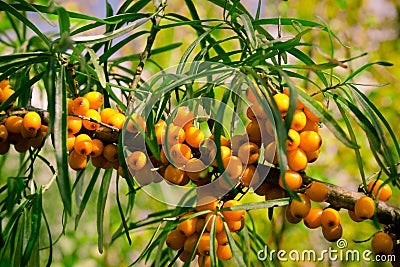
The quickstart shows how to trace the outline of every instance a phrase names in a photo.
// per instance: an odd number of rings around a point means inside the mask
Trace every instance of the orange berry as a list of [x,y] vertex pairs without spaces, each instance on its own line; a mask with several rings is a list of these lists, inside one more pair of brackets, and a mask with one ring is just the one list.
[[81,130],[82,126],[82,119],[79,118],[74,116],[68,116],[67,121],[68,133],[71,134],[75,134],[79,132]]
[[257,119],[255,114],[252,108],[252,106],[249,106],[246,111],[246,116],[251,120],[255,120]]
[[167,235],[166,242],[167,246],[173,250],[178,250],[182,248],[186,239],[186,237],[181,231],[176,229],[177,230],[173,230]]
[[74,114],[85,116],[90,107],[90,104],[88,100],[84,97],[78,97],[73,100],[72,110]]
[[318,158],[320,153],[320,149],[318,149],[314,151],[305,151],[308,163],[312,163],[316,161]]
[[[377,194],[379,200],[386,201],[392,196],[392,191],[389,185],[388,184],[382,185],[385,182],[381,180],[374,180],[368,183],[368,192],[372,193],[373,196],[377,197]],[[379,196],[378,193],[378,191],[379,192]]]
[[275,141],[274,141],[270,143],[265,147],[264,154],[264,159],[268,162],[273,164],[277,164],[278,163],[278,159],[276,143]]
[[286,189],[285,185],[283,180],[284,180],[286,181],[287,187],[288,189],[292,190],[296,190],[300,188],[302,184],[302,177],[299,173],[294,171],[288,170],[285,174],[283,179],[282,178],[280,175],[279,180],[279,185],[284,189]]
[[287,151],[291,151],[298,148],[300,143],[300,136],[298,132],[292,129],[289,129],[288,134],[288,140],[286,140],[286,145]]
[[[321,119],[314,115],[309,109],[305,107],[304,110],[304,112],[307,118],[312,121],[315,122],[320,122],[321,120]],[[322,102],[318,101],[317,100],[317,104],[324,108],[325,110],[325,107]]]
[[[222,135],[220,135],[220,146],[223,146],[230,147],[230,143],[228,139]],[[214,134],[213,134],[208,137],[208,138],[214,141],[215,144],[215,138]]]
[[76,152],[74,149],[69,155],[68,159],[69,165],[72,169],[76,170],[80,170],[85,168],[87,164],[87,156],[81,154]]
[[0,143],[1,143],[5,142],[8,138],[8,131],[5,125],[4,124],[0,124]]
[[115,113],[108,118],[107,123],[108,124],[120,130],[121,130],[124,124],[125,120],[125,115],[121,113]]
[[8,132],[11,133],[21,133],[21,128],[23,124],[23,118],[13,115],[8,117],[5,120],[5,126]]
[[[223,215],[225,220],[234,221],[240,221],[245,216],[246,212],[245,210],[224,210],[226,211],[222,211],[222,215]],[[223,204],[223,208],[227,208],[235,206],[240,205],[240,202],[236,200],[228,200]]]
[[183,128],[187,125],[192,123],[194,118],[194,115],[187,106],[181,106],[177,108],[176,116],[173,120],[173,124],[179,127]]
[[372,238],[371,242],[371,246],[373,251],[375,255],[381,254],[385,254],[388,255],[393,253],[394,242],[393,241],[392,237],[388,234],[384,232],[377,232]]
[[207,177],[208,173],[208,169],[204,163],[199,159],[195,158],[192,158],[187,161],[187,162],[184,169],[189,178],[195,181]]
[[311,204],[310,200],[307,195],[301,193],[297,195],[300,197],[300,201],[295,199],[292,200],[290,204],[290,210],[293,216],[299,218],[305,218],[308,214],[311,208]]
[[232,232],[237,232],[241,230],[242,228],[243,230],[244,224],[244,217],[243,219],[238,221],[230,220],[226,220],[227,225],[231,233]]
[[189,252],[187,253],[192,253],[195,247],[197,241],[199,237],[198,233],[195,233],[191,235],[186,237],[186,239],[184,243],[184,251]]
[[342,236],[342,232],[343,232],[341,224],[340,224],[335,227],[330,227],[328,228],[322,227],[322,231],[323,235],[326,240],[331,242],[335,242],[341,238]]
[[310,229],[314,229],[320,227],[321,225],[321,216],[323,212],[324,211],[320,208],[311,208],[309,213],[308,214],[303,220],[306,227]]
[[156,134],[157,142],[159,145],[163,143],[162,138],[165,134],[166,124],[164,120],[159,120],[155,125],[155,130]]
[[211,243],[210,233],[204,232],[201,236],[199,240],[198,246],[197,249],[200,254],[200,255],[207,256],[209,255],[210,251],[210,241]]
[[181,184],[184,178],[185,174],[186,173],[182,170],[177,168],[171,164],[169,164],[166,168],[165,170],[164,177],[166,180],[172,183],[177,185]]
[[79,134],[75,139],[74,146],[74,150],[75,152],[85,156],[89,156],[92,151],[92,140],[88,135],[84,134]]
[[195,208],[196,211],[201,211],[208,210],[215,211],[217,208],[219,202],[217,201],[215,197],[211,196],[204,196],[202,197],[198,197],[197,204]]
[[199,255],[198,260],[198,266],[201,267],[211,267],[211,263],[210,256],[207,256]]
[[302,149],[298,148],[287,152],[287,159],[289,168],[294,171],[300,171],[304,170],[307,166],[308,163],[306,154],[305,153]]
[[146,123],[146,122],[143,117],[138,114],[134,113],[134,115],[133,113],[127,123],[126,130],[129,132],[136,133],[142,131],[147,132]]
[[[183,262],[189,262],[191,257],[191,253],[188,252],[183,250],[179,255],[179,259]],[[194,259],[193,257],[192,262]]]
[[202,217],[198,217],[196,224],[196,231],[197,233],[201,233],[202,232],[204,227],[205,227],[205,222],[207,221],[203,218]]
[[103,94],[97,91],[92,91],[90,92],[86,93],[84,97],[89,101],[89,105],[90,109],[92,109],[96,110],[101,106],[102,106],[104,102],[104,98]]
[[209,213],[208,213],[205,219],[205,222],[207,222],[206,229],[209,232],[211,232],[212,225],[213,225],[215,219],[215,233],[219,233],[224,230],[223,222],[222,217],[217,213],[211,212]]
[[73,112],[72,113],[73,104],[73,100],[71,98],[67,98],[67,112],[68,114],[72,114]]
[[9,99],[15,92],[11,87],[9,84],[8,86],[7,86],[1,90],[0,91],[0,103],[2,103]]
[[[220,148],[220,152],[222,161],[227,158],[231,156],[231,149],[229,147],[225,146],[221,146]],[[216,157],[217,151],[218,150],[214,149],[210,151],[209,156],[210,160],[214,160],[213,161],[212,165],[216,167],[218,166],[217,158]]]
[[104,146],[103,151],[103,155],[108,161],[113,162],[118,160],[118,147],[114,144],[108,144]]
[[188,237],[194,234],[196,230],[197,219],[198,219],[197,217],[193,217],[189,219],[183,220],[184,219],[194,214],[191,211],[190,213],[183,215],[181,218],[183,221],[180,222],[177,227],[177,230],[181,231],[184,235]]
[[168,126],[166,126],[166,136],[163,135],[161,138],[161,143],[164,144],[165,142],[165,138],[167,138],[168,146],[171,146],[178,143],[183,143],[185,139],[185,131],[180,127],[171,124]]
[[17,152],[22,153],[26,152],[29,148],[30,147],[29,140],[24,138],[21,138],[21,139],[17,141],[14,145],[14,148]]
[[241,135],[236,135],[232,136],[230,140],[231,146],[232,154],[237,155],[239,150],[239,149],[243,144],[248,143],[248,136],[245,134]]
[[306,122],[306,124],[302,130],[303,131],[313,131],[318,133],[319,131],[319,127],[317,122],[312,121],[309,119],[307,119]]
[[127,157],[127,164],[129,168],[135,171],[142,169],[146,164],[147,163],[147,159],[146,154],[141,151],[135,151]]
[[354,207],[354,211],[357,217],[364,219],[372,218],[375,212],[375,204],[373,199],[367,196],[363,196],[357,200]]
[[35,111],[31,111],[27,113],[26,113],[23,119],[23,125],[25,129],[29,131],[35,132],[40,129],[41,123],[41,119],[40,115],[36,112]]
[[99,155],[101,156],[93,157],[91,159],[92,165],[97,168],[103,168],[107,167],[108,163],[108,161],[103,155]]
[[261,142],[261,131],[259,125],[257,121],[251,121],[246,127],[246,131],[248,135],[250,141],[256,144],[260,144]]
[[295,217],[291,211],[291,207],[292,206],[288,205],[285,210],[285,218],[288,222],[292,224],[296,224],[300,222],[302,219],[303,218],[297,217]]
[[337,227],[340,223],[340,215],[338,211],[332,208],[327,208],[325,209],[324,209],[321,215],[321,225],[325,228],[332,228]]
[[234,179],[238,178],[241,174],[243,170],[241,161],[238,157],[234,156],[230,156],[223,159],[223,165],[225,169],[224,174],[226,174],[230,179]]
[[0,81],[0,88],[1,90],[8,86],[9,84],[9,79],[7,78],[5,79]]
[[313,151],[318,150],[321,146],[322,142],[322,138],[321,137],[317,132],[311,131],[304,131],[300,133],[300,142],[299,147],[305,151]]
[[278,93],[273,96],[273,98],[279,110],[282,114],[286,114],[287,111],[289,107],[289,102],[290,100],[288,95],[282,93]]
[[37,132],[38,132],[37,130],[33,131],[31,131],[27,130],[23,125],[21,128],[21,136],[26,139],[31,139],[36,136]]
[[292,124],[291,125],[291,129],[292,129],[296,131],[300,131],[305,127],[307,120],[306,116],[303,111],[299,110],[296,110],[293,116]]
[[228,260],[232,258],[232,252],[230,247],[227,243],[227,245],[218,245],[216,253],[217,254],[217,258],[223,260]]
[[199,147],[201,142],[205,139],[205,136],[203,132],[199,129],[195,127],[191,126],[192,127],[188,127],[185,131],[185,141],[192,147],[197,148]]
[[216,238],[218,243],[218,245],[227,245],[229,242],[227,234],[225,230],[222,231],[216,234]]
[[254,181],[258,181],[259,180],[259,176],[257,171],[256,173],[256,169],[254,165],[247,165],[242,173],[240,178],[240,182],[243,186],[248,187],[250,187],[251,183],[253,180],[254,177]]
[[185,144],[178,143],[169,148],[169,152],[168,149],[170,159],[173,164],[178,167],[181,167],[186,164],[191,157],[192,155],[190,147]]
[[104,145],[102,141],[98,139],[93,139],[92,142],[92,152],[90,154],[91,157],[97,157],[103,154]]
[[101,117],[99,113],[94,109],[89,109],[85,115],[85,117],[86,117],[91,119],[95,121],[86,120],[82,120],[83,125],[86,129],[91,130],[96,130],[99,128],[99,124],[93,121],[101,122]]
[[10,148],[10,141],[8,140],[5,141],[0,143],[0,155],[4,155],[4,154],[8,153],[8,152]]
[[116,110],[111,108],[105,108],[100,111],[101,120],[103,123],[107,123],[110,117],[115,114],[120,113]]
[[307,186],[306,190],[306,194],[312,201],[319,202],[323,202],[326,200],[329,193],[329,189],[326,184],[319,182],[313,181],[315,182],[313,182]]
[[68,151],[72,151],[72,150],[74,147],[75,139],[76,137],[72,134],[68,134],[67,139],[67,149]]
[[241,146],[240,147],[238,151],[238,156],[242,163],[247,164],[252,164],[257,162],[259,157],[259,148],[255,143],[249,142],[247,143],[246,143]]
[[355,222],[361,222],[365,219],[362,219],[356,216],[355,212],[351,210],[347,210],[348,212],[349,217]]

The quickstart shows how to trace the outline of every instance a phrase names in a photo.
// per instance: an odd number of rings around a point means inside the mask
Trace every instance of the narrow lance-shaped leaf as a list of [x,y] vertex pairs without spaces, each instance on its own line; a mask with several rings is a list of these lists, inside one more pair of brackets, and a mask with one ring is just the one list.
[[103,227],[104,223],[104,219],[105,207],[107,199],[110,184],[111,178],[112,170],[106,170],[103,178],[98,197],[97,206],[97,222],[98,244],[98,249],[100,253],[103,253],[104,233]]
[[87,47],[87,51],[88,51],[92,62],[98,78],[101,85],[104,89],[106,86],[106,79],[105,75],[104,70],[100,65],[99,62],[99,58],[97,54],[91,48]]

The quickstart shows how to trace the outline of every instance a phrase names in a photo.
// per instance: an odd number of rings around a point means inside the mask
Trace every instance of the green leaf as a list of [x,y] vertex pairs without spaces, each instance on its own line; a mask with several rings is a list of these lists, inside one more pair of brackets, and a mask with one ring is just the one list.
[[61,6],[57,8],[58,17],[60,30],[60,35],[63,35],[64,33],[68,33],[66,34],[70,35],[70,24],[69,15],[67,11],[62,7]]
[[252,22],[248,14],[242,14],[239,16],[243,24],[245,32],[253,49],[256,49],[258,46],[258,44],[255,32],[253,27]]
[[102,181],[98,197],[97,206],[97,222],[98,244],[98,251],[103,254],[104,233],[103,235],[104,216],[106,203],[110,184],[112,172],[114,170],[110,169],[112,170],[106,170],[102,179]]
[[21,264],[23,266],[27,264],[30,259],[32,252],[36,245],[39,235],[40,228],[41,224],[42,204],[42,191],[40,187],[39,191],[34,196],[32,200],[31,215],[31,230],[27,245],[26,246],[24,253],[22,257]]
[[14,208],[17,203],[19,203],[22,198],[22,194],[25,187],[24,186],[24,178],[22,177],[9,177],[7,180],[7,197],[5,201],[5,205],[8,213],[10,214]]
[[[57,166],[57,183],[60,191],[64,206],[68,214],[71,214],[72,205],[71,202],[71,192],[69,176],[68,164],[67,137],[67,111],[66,96],[67,92],[65,84],[65,67],[61,66],[60,74],[57,78],[57,86],[55,87],[54,98],[53,102],[55,103],[53,110],[49,110],[50,114],[54,113],[54,143]],[[49,104],[51,103],[49,100]]]
[[87,51],[88,51],[95,70],[99,81],[102,87],[105,88],[106,86],[106,79],[105,75],[104,70],[100,65],[99,62],[99,58],[97,54],[91,48],[87,47]]
[[361,67],[350,74],[343,82],[344,83],[352,79],[359,74],[369,67],[374,65],[387,66],[393,66],[393,64],[388,62],[380,61],[376,61],[378,62],[374,62],[366,64]]
[[118,210],[120,214],[121,219],[121,223],[122,225],[127,238],[129,244],[130,246],[132,242],[129,234],[129,230],[127,225],[125,215],[120,202],[119,195],[119,175],[117,175],[116,184],[116,198],[117,202]]
[[233,257],[233,261],[235,262],[236,266],[246,266],[246,264],[245,264],[242,256],[236,244],[236,242],[232,235],[226,222],[226,221],[223,222],[224,230],[226,233],[228,239],[228,243],[232,251]]

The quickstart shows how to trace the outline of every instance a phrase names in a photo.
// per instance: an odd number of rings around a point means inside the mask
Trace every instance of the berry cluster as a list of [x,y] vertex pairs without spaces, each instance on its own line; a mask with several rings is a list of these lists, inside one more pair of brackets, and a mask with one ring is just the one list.
[[[181,221],[176,228],[169,233],[166,239],[166,243],[168,247],[174,250],[180,250],[179,258],[184,262],[188,262],[191,258],[192,254],[198,255],[198,262],[199,266],[210,266],[210,242],[215,242],[216,252],[217,258],[221,260],[228,260],[232,258],[232,252],[224,225],[225,220],[230,232],[236,232],[241,230],[244,225],[245,210],[220,210],[238,205],[239,201],[233,200],[225,201],[220,209],[220,202],[215,201],[205,204],[196,206],[196,212],[210,210],[210,212],[201,216],[197,216],[192,212],[187,213],[180,218]],[[214,223],[215,233],[215,240],[211,240],[210,232]]]

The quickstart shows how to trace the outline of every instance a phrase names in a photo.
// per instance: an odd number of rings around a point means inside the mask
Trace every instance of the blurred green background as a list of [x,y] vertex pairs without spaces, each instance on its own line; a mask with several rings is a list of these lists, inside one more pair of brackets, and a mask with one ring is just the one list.
[[[359,55],[367,51],[368,55],[349,63],[347,69],[338,68],[337,73],[344,76],[366,63],[379,60],[392,62],[395,66],[387,68],[374,66],[355,78],[356,82],[363,84],[374,84],[389,83],[385,87],[365,86],[361,88],[386,117],[394,129],[396,136],[400,138],[400,130],[397,124],[400,113],[398,90],[400,83],[400,70],[398,66],[400,59],[400,3],[396,0],[322,0],[318,1],[304,0],[277,1],[262,1],[261,17],[292,17],[326,23],[347,47],[334,42],[334,54],[331,54],[330,45],[327,35],[315,30],[305,36],[306,41],[314,41],[317,45],[311,52],[316,61],[323,61],[327,55],[339,60]],[[76,230],[73,217],[68,219],[66,230],[62,236],[63,213],[61,201],[55,184],[44,195],[43,203],[52,232],[53,241],[59,239],[53,248],[54,258],[53,266],[126,266],[133,262],[148,242],[153,231],[135,231],[130,233],[134,244],[130,246],[123,235],[110,245],[111,234],[118,228],[120,221],[116,200],[116,180],[113,176],[105,212],[105,246],[104,253],[100,254],[97,249],[96,214],[97,197],[95,191]],[[337,245],[325,241],[320,230],[309,230],[301,223],[297,225],[287,225],[282,219],[282,212],[276,208],[273,222],[269,221],[266,210],[252,211],[251,214],[257,222],[257,230],[271,249],[300,250],[314,248],[317,252]],[[307,172],[310,176],[331,182],[356,191],[361,180],[353,151],[343,146],[326,128],[322,128],[323,144],[319,160],[308,167]],[[157,37],[155,47],[161,47],[167,44],[182,42],[180,47],[165,54],[154,55],[151,59],[164,68],[178,64],[181,55],[197,36],[195,31],[188,27],[178,27],[161,31]],[[370,242],[356,243],[352,240],[366,240],[378,229],[369,221],[358,224],[350,221],[345,211],[341,211],[344,231],[343,236],[348,242],[346,249],[363,251],[370,248]],[[101,17],[105,17],[105,0],[84,0],[85,4],[77,0],[61,0],[62,4],[66,9]],[[143,192],[138,192],[136,203],[130,220],[135,221],[145,218],[149,212],[164,209],[165,205],[154,200]],[[381,266],[377,263],[328,261],[318,263],[312,262],[282,262],[282,266]],[[222,17],[222,11],[206,1],[200,0],[194,2],[202,19]],[[6,169],[0,169],[0,177],[5,177],[18,171],[18,165],[14,158],[18,158],[18,154],[13,151],[10,155],[2,156],[0,160],[10,162]],[[364,158],[367,176],[375,173],[378,169],[368,149],[366,140],[362,145],[361,152]],[[172,12],[191,17],[183,1],[169,1],[166,12]],[[141,37],[141,44],[136,41],[122,48],[119,57],[143,51],[145,38]],[[52,173],[39,165],[35,170],[45,183],[50,180]],[[258,0],[242,0],[242,4],[255,14]],[[393,188],[393,197],[389,201],[390,205],[400,206],[399,189]],[[144,77],[148,77],[159,70],[150,61],[146,66]],[[43,30],[50,33],[55,30],[41,22],[40,17],[31,17],[39,26],[43,24]],[[85,179],[81,189],[85,188],[93,170],[90,166],[85,172]],[[119,180],[120,199],[124,201],[123,195],[128,192],[123,182]],[[243,201],[259,201],[264,200],[253,194],[247,194]],[[285,26],[282,30],[283,37],[294,35],[293,29]],[[43,230],[41,245],[48,244],[47,235]],[[53,153],[49,144],[44,152],[52,158]],[[35,103],[40,105],[44,96],[38,93]],[[110,0],[110,4],[115,8],[120,5],[120,1]],[[267,28],[273,35],[277,37],[277,28]],[[48,251],[44,248],[42,260],[46,259]],[[78,188],[76,196],[78,202],[81,197]],[[224,32],[218,32],[215,37],[223,36]],[[71,171],[71,178],[76,175]],[[257,266],[256,259],[253,266]]]

